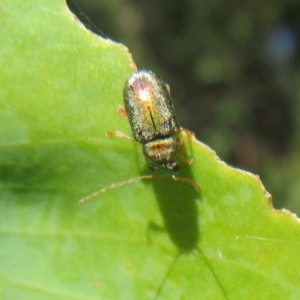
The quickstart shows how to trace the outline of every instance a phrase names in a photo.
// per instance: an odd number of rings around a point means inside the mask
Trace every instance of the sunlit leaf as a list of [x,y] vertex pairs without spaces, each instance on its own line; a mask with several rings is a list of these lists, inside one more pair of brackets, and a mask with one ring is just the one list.
[[187,183],[173,181],[170,176],[159,175],[153,180],[136,182],[110,191],[79,207],[79,199],[111,184],[150,173],[138,143],[105,136],[107,130],[118,130],[131,135],[128,121],[117,114],[116,109],[122,102],[123,83],[134,68],[126,48],[92,34],[79,24],[61,0],[38,1],[4,0],[0,5],[1,46],[0,51],[0,232],[0,294],[3,299],[268,299],[300,299],[299,221],[287,212],[272,210],[270,198],[257,177],[230,167],[220,161],[212,150],[189,136],[181,135],[185,142],[186,156],[195,159],[191,167],[183,164],[179,176],[191,178],[201,186],[200,193]]

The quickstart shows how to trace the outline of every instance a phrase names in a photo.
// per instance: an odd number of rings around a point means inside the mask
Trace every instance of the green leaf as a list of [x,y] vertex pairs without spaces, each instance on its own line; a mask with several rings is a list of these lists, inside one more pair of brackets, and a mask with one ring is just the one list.
[[106,130],[119,130],[130,135],[129,123],[115,112],[122,103],[122,86],[134,67],[125,47],[91,34],[72,16],[61,0],[3,1],[0,6],[1,45],[0,52],[0,233],[0,294],[2,299],[246,299],[300,299],[299,219],[285,211],[274,211],[270,198],[258,178],[248,173],[229,167],[218,159],[213,151],[193,138],[180,134],[185,143],[186,155],[194,158],[191,168],[183,164],[179,176],[191,178],[201,186],[200,193],[187,183],[172,180],[170,176],[158,175],[154,180],[140,181],[109,191],[81,206],[77,205],[79,199],[111,184],[150,173],[146,164],[139,144],[117,138],[106,138]]

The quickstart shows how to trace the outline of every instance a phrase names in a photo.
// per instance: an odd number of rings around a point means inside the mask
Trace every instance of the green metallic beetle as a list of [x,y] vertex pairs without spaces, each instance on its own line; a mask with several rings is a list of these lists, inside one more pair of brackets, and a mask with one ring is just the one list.
[[124,86],[124,103],[126,112],[135,140],[143,144],[143,151],[151,169],[155,170],[160,167],[172,170],[178,170],[178,164],[175,159],[179,152],[180,146],[179,140],[174,135],[180,131],[171,97],[168,88],[153,72],[147,71],[138,71],[129,77]]
[[[132,74],[127,80],[124,86],[123,95],[125,109],[120,107],[118,109],[118,113],[122,116],[128,118],[133,133],[134,139],[118,131],[108,131],[107,136],[116,136],[127,139],[137,141],[143,145],[143,152],[151,170],[155,171],[160,168],[176,171],[180,168],[176,158],[181,154],[183,143],[178,137],[174,136],[181,131],[185,131],[189,135],[194,135],[187,130],[180,127],[178,123],[170,93],[170,88],[151,71],[140,70]],[[140,180],[149,179],[153,179],[154,175],[144,175],[139,177],[116,183],[80,200],[80,205],[88,200],[111,189]],[[172,180],[187,182],[192,185],[198,190],[199,186],[192,179],[179,177],[172,174]],[[193,159],[185,159],[182,155],[181,159],[191,164]]]

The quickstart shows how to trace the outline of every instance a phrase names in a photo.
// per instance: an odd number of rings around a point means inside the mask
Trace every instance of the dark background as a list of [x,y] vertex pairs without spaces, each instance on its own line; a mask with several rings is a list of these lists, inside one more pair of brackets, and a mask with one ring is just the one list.
[[69,7],[87,27],[96,33],[126,45],[132,54],[138,68],[151,69],[170,85],[178,116],[181,125],[195,132],[198,139],[213,148],[220,158],[233,166],[259,174],[266,188],[273,196],[275,208],[285,207],[300,215],[300,71],[299,67],[300,51],[300,0],[273,0],[269,1],[253,0],[226,1],[216,0],[85,0],[67,0]]

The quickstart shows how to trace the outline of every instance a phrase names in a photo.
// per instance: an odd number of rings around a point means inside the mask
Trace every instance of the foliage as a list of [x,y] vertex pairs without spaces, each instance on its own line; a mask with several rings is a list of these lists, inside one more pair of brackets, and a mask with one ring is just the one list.
[[299,222],[295,217],[284,211],[276,211],[271,208],[270,198],[258,178],[250,174],[230,167],[219,160],[213,151],[193,138],[181,134],[185,142],[186,156],[193,156],[194,162],[190,168],[183,164],[181,175],[195,180],[201,187],[200,193],[188,184],[172,181],[169,176],[157,176],[155,180],[135,183],[106,193],[83,206],[77,205],[80,198],[100,188],[147,172],[140,145],[115,138],[108,139],[105,134],[108,129],[116,129],[130,134],[128,122],[118,116],[115,110],[122,101],[122,85],[134,67],[124,47],[98,37],[85,30],[74,18],[61,0],[33,1],[16,1],[4,0],[0,7],[1,42],[0,107],[0,230],[1,247],[0,254],[0,290],[3,299],[153,299],[157,296],[161,299],[240,299],[245,297],[259,299],[276,299],[299,298]]
[[[223,160],[232,165],[259,174],[267,188],[273,194],[275,207],[287,207],[300,215],[300,204],[299,197],[291,196],[296,182],[300,186],[299,171],[292,166],[299,149],[299,91],[299,36],[300,2],[292,0],[267,1],[229,1],[211,0],[147,1],[121,0],[122,5],[116,5],[115,1],[79,0],[68,0],[70,7],[75,2],[107,36],[124,43],[132,50],[139,68],[150,68],[167,80],[172,89],[180,122],[184,126],[195,132],[198,138],[214,149]],[[96,30],[77,9],[78,16],[92,29]],[[281,172],[284,165],[285,172]]]

